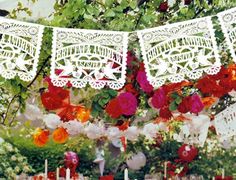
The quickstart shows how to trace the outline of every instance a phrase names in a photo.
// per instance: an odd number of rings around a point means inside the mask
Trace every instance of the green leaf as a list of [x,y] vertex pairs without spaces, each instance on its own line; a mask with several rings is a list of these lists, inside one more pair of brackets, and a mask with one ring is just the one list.
[[171,111],[175,111],[177,108],[178,107],[176,103],[175,102],[174,100],[172,103],[171,101],[171,104],[169,106],[169,110]]
[[115,17],[116,14],[115,13],[113,10],[110,9],[108,10],[104,13],[104,17]]
[[130,6],[133,10],[134,9],[137,7],[137,2],[135,1],[131,1]]
[[111,7],[114,2],[114,0],[105,0],[105,6],[107,7]]

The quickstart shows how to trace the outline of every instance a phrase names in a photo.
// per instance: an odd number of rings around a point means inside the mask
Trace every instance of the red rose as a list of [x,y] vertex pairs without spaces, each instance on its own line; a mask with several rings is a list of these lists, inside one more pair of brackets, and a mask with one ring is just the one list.
[[190,108],[190,103],[189,105],[190,101],[190,96],[187,96],[187,98],[186,96],[178,106],[178,111],[182,113],[186,113],[189,112]]
[[166,104],[167,106],[168,97],[167,99],[166,93],[164,89],[165,88],[159,88],[159,89],[155,91],[153,97],[151,99],[151,103],[155,109],[156,108],[159,109],[165,106]]
[[198,155],[198,151],[197,148],[196,148],[193,146],[185,144],[184,144],[179,148],[178,152],[179,158],[183,161],[188,162],[192,162],[197,155]]
[[122,111],[120,106],[119,103],[118,99],[116,98],[115,98],[111,100],[106,107],[105,111],[111,116],[109,117],[116,118],[117,118],[122,115]]
[[162,2],[159,7],[160,12],[166,12],[168,8],[168,2],[166,1],[167,2]]
[[170,111],[168,106],[161,108],[159,114],[159,115],[161,118],[169,120],[172,116],[172,115],[171,111]]

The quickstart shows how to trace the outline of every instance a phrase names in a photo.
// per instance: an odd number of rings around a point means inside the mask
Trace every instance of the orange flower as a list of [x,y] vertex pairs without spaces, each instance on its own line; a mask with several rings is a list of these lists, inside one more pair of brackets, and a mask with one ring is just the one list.
[[79,109],[76,115],[76,118],[83,123],[88,121],[88,120],[90,117],[90,109],[87,109],[83,107],[79,108]]
[[52,137],[53,135],[53,140],[57,143],[61,144],[66,142],[68,138],[69,134],[68,136],[68,132],[63,128],[62,127],[58,128],[53,132]]
[[212,97],[204,97],[206,98],[202,98],[202,103],[203,103],[205,108],[209,108],[216,102],[218,98]]
[[34,143],[34,144],[39,147],[42,147],[48,142],[49,138],[49,131],[47,130],[43,130],[39,128],[38,127],[33,135]]

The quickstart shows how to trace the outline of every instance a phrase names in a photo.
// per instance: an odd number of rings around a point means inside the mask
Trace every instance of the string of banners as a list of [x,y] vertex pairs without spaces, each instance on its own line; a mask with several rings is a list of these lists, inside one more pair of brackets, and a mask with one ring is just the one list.
[[[53,84],[61,87],[70,82],[73,87],[80,88],[84,87],[88,84],[92,87],[98,89],[108,86],[113,89],[120,89],[125,83],[128,42],[129,32],[72,29],[64,28],[53,28],[53,36],[51,66],[51,70],[50,74]],[[221,64],[211,16],[197,19],[176,23],[166,25],[154,28],[136,31],[138,35],[143,57],[148,80],[156,88],[162,86],[166,81],[175,82],[180,82],[186,78],[197,79],[201,77],[203,73],[212,74],[219,72]],[[31,81],[36,75],[40,51],[42,43],[43,33],[44,26],[36,24],[27,23],[4,18],[0,18],[0,75],[7,79],[11,79],[17,76],[24,81]],[[235,61],[236,61],[235,49],[236,43],[236,7],[235,8],[222,12],[217,15],[219,19],[226,41],[228,47]]]

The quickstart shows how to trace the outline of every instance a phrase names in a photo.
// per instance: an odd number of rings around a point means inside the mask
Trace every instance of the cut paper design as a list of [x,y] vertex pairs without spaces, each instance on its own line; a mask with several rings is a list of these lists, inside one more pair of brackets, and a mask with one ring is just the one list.
[[159,87],[165,83],[168,80],[172,82],[179,82],[184,80],[186,76],[192,79],[197,79],[201,77],[203,72],[210,74],[216,74],[220,69],[220,65],[221,65],[217,48],[217,44],[215,39],[213,26],[210,16],[205,18],[202,18],[163,26],[155,28],[143,30],[137,32],[139,37],[147,75],[149,82],[155,87]]
[[215,127],[216,131],[217,134],[223,138],[234,136],[236,136],[236,103],[228,107],[223,111],[216,115],[214,122]]
[[7,79],[11,79],[18,75],[21,80],[25,81],[29,81],[33,79],[36,75],[38,62],[40,51],[44,27],[40,25],[22,22],[4,18],[0,18],[0,75]]
[[197,115],[199,116],[189,114],[185,116],[190,120],[184,122],[184,123],[180,130],[179,134],[175,134],[173,138],[179,142],[183,142],[187,144],[198,144],[199,146],[203,146],[206,140],[208,132],[208,129],[210,125],[210,118],[206,115]]
[[233,58],[234,62],[236,62],[236,53],[235,55],[236,49],[236,8],[234,8],[220,13],[218,14],[217,15],[219,19],[223,33],[224,33],[225,39],[231,54]]
[[51,65],[51,78],[54,86],[65,86],[69,81],[73,87],[82,88],[88,83],[95,89],[100,89],[107,85],[113,89],[119,89],[125,84],[126,70],[126,66],[128,39],[128,33],[126,32],[103,31],[91,30],[83,30],[60,28],[54,28],[53,43],[53,51]]

